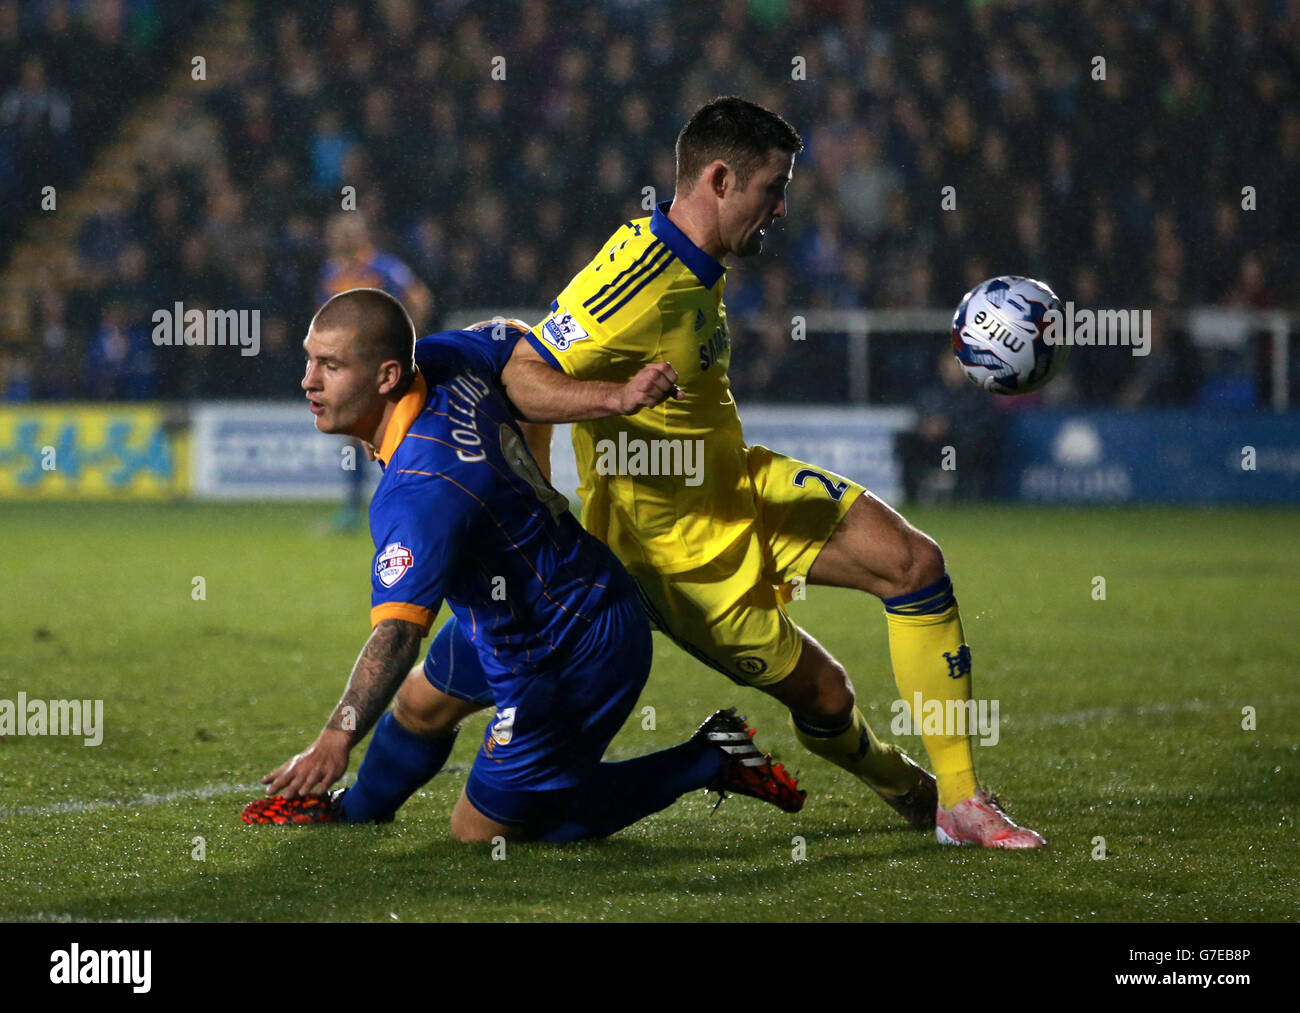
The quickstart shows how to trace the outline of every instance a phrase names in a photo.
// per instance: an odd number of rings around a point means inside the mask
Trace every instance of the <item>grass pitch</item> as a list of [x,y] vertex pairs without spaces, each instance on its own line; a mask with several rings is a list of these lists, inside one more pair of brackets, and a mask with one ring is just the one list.
[[[0,699],[103,699],[103,744],[88,748],[80,738],[9,735],[0,741],[0,920],[721,920],[1292,921],[1300,908],[1295,839],[1300,783],[1299,512],[1276,510],[1054,510],[1004,506],[908,511],[945,548],[974,657],[975,695],[1000,701],[1000,741],[975,750],[979,772],[1017,820],[1046,834],[1050,850],[1023,855],[938,847],[930,835],[908,830],[854,778],[802,751],[775,701],[728,683],[657,636],[655,668],[633,718],[611,747],[610,759],[635,755],[683,740],[712,709],[736,703],[758,729],[759,743],[799,771],[810,801],[795,817],[748,799],[729,799],[716,813],[701,792],[602,843],[510,846],[505,858],[449,840],[446,823],[481,738],[485,714],[464,730],[447,767],[385,827],[245,827],[238,817],[259,776],[310,743],[336,701],[368,629],[368,540],[325,533],[324,506],[4,504],[1,529]],[[791,613],[847,665],[872,726],[888,739],[894,687],[880,603],[853,592],[812,588]],[[644,729],[641,707],[654,707],[655,730]],[[205,599],[194,600],[194,577],[204,578]],[[900,740],[923,760],[919,737]]]

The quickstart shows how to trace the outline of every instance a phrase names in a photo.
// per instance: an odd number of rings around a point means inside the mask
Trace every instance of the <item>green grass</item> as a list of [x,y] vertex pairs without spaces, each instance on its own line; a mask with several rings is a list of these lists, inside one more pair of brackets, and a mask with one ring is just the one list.
[[[0,746],[0,920],[735,920],[1294,921],[1300,900],[1294,868],[1300,777],[1300,579],[1295,568],[1300,516],[1296,511],[1068,510],[992,507],[915,511],[910,516],[944,545],[975,657],[976,695],[1001,701],[1001,742],[975,751],[980,771],[1014,816],[1050,838],[1046,853],[1006,854],[937,847],[930,836],[907,830],[853,778],[800,750],[777,703],[701,667],[657,635],[655,668],[634,717],[610,749],[620,759],[680,741],[715,707],[737,703],[759,729],[760,742],[800,771],[810,802],[794,817],[747,799],[730,799],[715,814],[702,792],[604,842],[569,846],[511,845],[505,859],[450,841],[445,826],[484,728],[481,716],[462,734],[448,766],[385,827],[246,828],[237,812],[254,793],[230,789],[196,798],[203,787],[248,784],[310,742],[335,702],[367,631],[369,542],[323,532],[327,509],[301,506],[0,505],[0,698],[103,698],[104,744],[88,749],[76,738],[8,736]],[[850,592],[813,588],[791,610],[850,670],[864,710],[886,738],[895,696],[879,602]],[[640,706],[656,708],[657,730],[641,729]],[[206,578],[206,601],[191,599],[192,577]],[[1257,729],[1242,730],[1242,707],[1256,708]],[[805,839],[807,861],[792,862],[793,837]],[[61,802],[111,802],[90,808],[43,809]],[[1106,600],[1092,599],[1093,577],[1106,578]],[[1092,859],[1095,837],[1105,837],[1106,859]],[[194,837],[204,838],[205,860],[193,859]]]

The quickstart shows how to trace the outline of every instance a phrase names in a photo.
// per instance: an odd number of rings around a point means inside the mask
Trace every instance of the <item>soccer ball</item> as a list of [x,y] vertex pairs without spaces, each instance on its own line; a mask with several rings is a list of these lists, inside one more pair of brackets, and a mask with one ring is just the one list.
[[1036,280],[1018,276],[1002,276],[984,281],[965,295],[955,313],[952,326],[953,352],[969,380],[986,390],[1000,394],[1022,394],[1041,388],[1058,372],[1068,356],[1069,345],[1047,343],[1044,338],[1048,312],[1062,313],[1062,303],[1048,285]]

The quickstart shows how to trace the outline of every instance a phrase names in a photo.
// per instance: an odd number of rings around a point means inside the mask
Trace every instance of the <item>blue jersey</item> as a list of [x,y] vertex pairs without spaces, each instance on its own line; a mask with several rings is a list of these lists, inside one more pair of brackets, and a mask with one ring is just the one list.
[[583,640],[601,611],[636,595],[633,584],[611,552],[581,528],[564,498],[549,485],[529,452],[497,380],[522,330],[490,324],[471,329],[434,334],[416,343],[417,377],[391,417],[377,456],[385,471],[370,503],[370,528],[376,551],[372,573],[372,626],[386,618],[401,618],[429,628],[445,599],[481,658],[485,673],[500,694],[514,681],[590,652],[590,643]]
[[372,250],[359,260],[342,260],[331,258],[322,268],[318,282],[318,300],[324,302],[333,296],[352,289],[366,287],[380,289],[400,300],[406,300],[408,292],[417,280],[410,268],[393,255],[376,250]]

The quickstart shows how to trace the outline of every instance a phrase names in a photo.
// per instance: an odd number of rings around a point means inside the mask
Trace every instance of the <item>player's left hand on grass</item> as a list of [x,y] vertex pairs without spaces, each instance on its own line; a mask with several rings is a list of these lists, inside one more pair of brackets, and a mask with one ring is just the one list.
[[313,745],[261,778],[269,795],[282,794],[287,800],[303,795],[327,791],[346,771],[351,747],[348,737],[344,732],[332,729],[323,730]]

